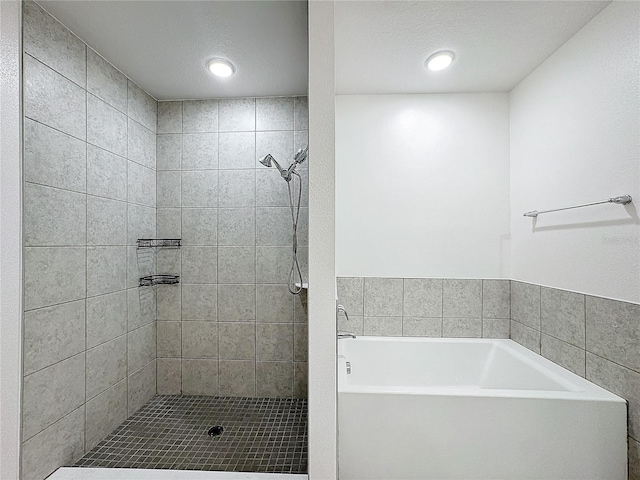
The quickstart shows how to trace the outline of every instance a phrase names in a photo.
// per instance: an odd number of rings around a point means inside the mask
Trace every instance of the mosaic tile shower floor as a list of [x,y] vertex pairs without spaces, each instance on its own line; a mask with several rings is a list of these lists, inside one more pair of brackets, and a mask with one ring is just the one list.
[[[82,467],[169,469],[281,473],[307,473],[307,401],[299,399],[271,398],[248,398],[193,396],[157,396],[128,419],[73,466]],[[224,431],[221,435],[212,437],[208,435],[208,429],[218,425],[224,426]]]

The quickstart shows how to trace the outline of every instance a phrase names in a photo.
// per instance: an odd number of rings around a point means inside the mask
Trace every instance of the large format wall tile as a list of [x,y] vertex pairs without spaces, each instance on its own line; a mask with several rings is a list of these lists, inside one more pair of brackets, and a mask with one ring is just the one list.
[[128,346],[127,350],[128,354],[128,373],[131,374],[146,365],[150,362],[155,360],[156,356],[156,326],[154,322],[133,331],[127,335],[127,340]]
[[437,317],[442,316],[443,282],[441,279],[404,279],[403,315],[407,316],[424,317]]
[[125,114],[127,110],[127,78],[109,63],[105,59],[92,49],[88,47],[87,52],[87,90],[91,93]]
[[364,316],[402,316],[403,292],[403,280],[395,278],[365,278],[364,293]]
[[443,282],[443,317],[450,317],[459,318],[466,317],[479,318],[482,314],[482,280],[469,280],[445,279]]
[[92,145],[87,145],[87,171],[86,176],[87,180],[87,193],[99,196],[113,199],[127,201],[127,160],[124,158]]
[[218,132],[218,100],[213,100],[195,100],[183,102],[183,133],[202,132]]
[[571,371],[583,377],[585,376],[585,350],[548,335],[542,333],[541,340],[541,355]]
[[127,337],[124,335],[86,351],[86,399],[89,400],[126,377],[127,371]]
[[218,135],[215,133],[200,133],[196,134],[187,134],[183,135],[182,150],[182,157],[181,168],[184,170],[199,170],[214,169],[218,168]]
[[177,395],[181,394],[182,388],[182,379],[181,366],[182,360],[179,358],[159,358],[156,360],[157,368],[157,395]]
[[349,315],[358,316],[362,316],[364,313],[364,278],[355,278],[341,277],[337,279],[337,292],[338,300],[346,309]]
[[533,351],[536,353],[540,353],[540,331],[523,324],[514,320],[511,320],[511,325],[510,329],[511,333],[511,339]]
[[89,196],[87,198],[87,239],[86,243],[89,245],[126,245],[127,211],[127,205],[125,202]]
[[184,359],[182,362],[182,390],[184,395],[217,395],[219,391],[218,384],[218,361],[211,359]]
[[218,148],[219,168],[224,169],[250,169],[255,168],[256,153],[255,152],[255,133],[251,132],[233,132],[229,133],[220,133],[218,136]]
[[256,365],[256,396],[261,397],[291,397],[293,393],[293,363],[289,362],[258,362]]
[[174,133],[172,134],[182,133],[183,113],[183,109],[182,102],[178,101],[163,101],[158,102],[157,111],[157,134]]
[[219,121],[219,132],[250,131],[255,131],[255,99],[251,98],[235,98],[233,99],[221,99],[218,101]]
[[85,440],[85,450],[87,451],[93,448],[104,438],[127,419],[127,384],[126,380],[122,380],[96,397],[86,403]]
[[220,395],[225,396],[251,397],[255,396],[255,363],[252,361],[220,361],[219,370]]
[[87,262],[86,266],[87,276],[87,296],[94,296],[126,289],[126,271],[127,255],[125,246],[95,246],[87,248]]
[[131,416],[151,400],[156,393],[157,389],[156,384],[156,362],[155,359],[127,377],[128,407],[128,415]]
[[483,306],[482,317],[488,319],[509,319],[511,315],[510,294],[510,280],[482,280],[482,298]]
[[182,150],[182,135],[174,134],[168,134],[164,135],[157,135],[156,140],[156,168],[159,170],[180,170],[181,166]]
[[143,125],[154,133],[156,132],[157,118],[157,102],[143,90],[130,80],[128,82],[128,109],[127,113],[130,118]]
[[23,6],[23,50],[53,69],[84,88],[87,73],[85,52],[86,46],[81,40],[52,17],[33,1],[24,1]]
[[24,181],[85,193],[87,172],[87,155],[86,144],[78,139],[42,124],[25,118],[24,123]]
[[294,131],[294,97],[270,97],[268,98],[256,98],[256,130],[260,131],[273,130],[277,130]]
[[137,122],[129,118],[127,126],[127,147],[128,159],[145,166],[149,168],[155,168],[155,163],[156,137],[155,133]]
[[218,313],[220,321],[255,321],[256,317],[256,285],[252,284],[246,285],[221,285],[218,286],[218,295],[219,299],[218,306]]
[[546,333],[571,344],[584,349],[585,345],[585,296],[580,294],[570,292],[561,290],[543,287],[541,290],[541,330]]
[[127,291],[121,291],[115,293],[94,297],[88,298],[86,302],[86,330],[87,348],[91,348],[105,342],[113,339],[127,332]]
[[89,94],[87,100],[87,142],[121,156],[126,156],[127,152],[127,116],[93,95]]
[[83,404],[85,399],[84,394],[85,387],[84,376],[85,359],[84,352],[25,377],[24,381],[23,426],[23,438],[27,440]]
[[540,315],[541,287],[536,285],[529,284],[521,282],[511,281],[511,318],[522,324],[538,330],[540,329]]
[[443,328],[442,333],[444,337],[463,338],[482,338],[482,319],[478,318],[453,318],[445,317],[443,320]]

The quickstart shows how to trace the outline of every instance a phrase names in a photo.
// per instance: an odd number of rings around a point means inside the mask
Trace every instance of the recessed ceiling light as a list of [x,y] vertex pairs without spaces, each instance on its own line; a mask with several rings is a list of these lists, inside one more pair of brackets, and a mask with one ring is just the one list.
[[445,69],[450,66],[454,58],[454,54],[449,51],[442,51],[435,53],[428,58],[426,62],[427,68],[432,71],[439,71]]
[[207,64],[208,69],[215,75],[219,77],[229,77],[234,73],[235,69],[232,63],[226,60],[219,58],[214,58],[209,60]]

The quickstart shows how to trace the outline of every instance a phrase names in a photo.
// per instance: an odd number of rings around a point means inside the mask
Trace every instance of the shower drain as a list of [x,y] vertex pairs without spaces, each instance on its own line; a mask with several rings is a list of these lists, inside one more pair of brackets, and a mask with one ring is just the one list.
[[211,427],[208,431],[208,435],[212,437],[218,436],[222,434],[224,430],[223,426],[213,426],[215,427]]

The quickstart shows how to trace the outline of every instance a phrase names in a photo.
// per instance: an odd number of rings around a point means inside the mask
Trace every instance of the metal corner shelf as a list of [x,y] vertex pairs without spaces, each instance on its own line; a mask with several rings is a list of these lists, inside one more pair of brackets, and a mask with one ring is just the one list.
[[150,276],[141,277],[139,281],[139,286],[148,286],[163,285],[178,284],[180,277],[177,275],[148,275]]
[[181,248],[181,239],[137,239],[137,249],[146,248]]

